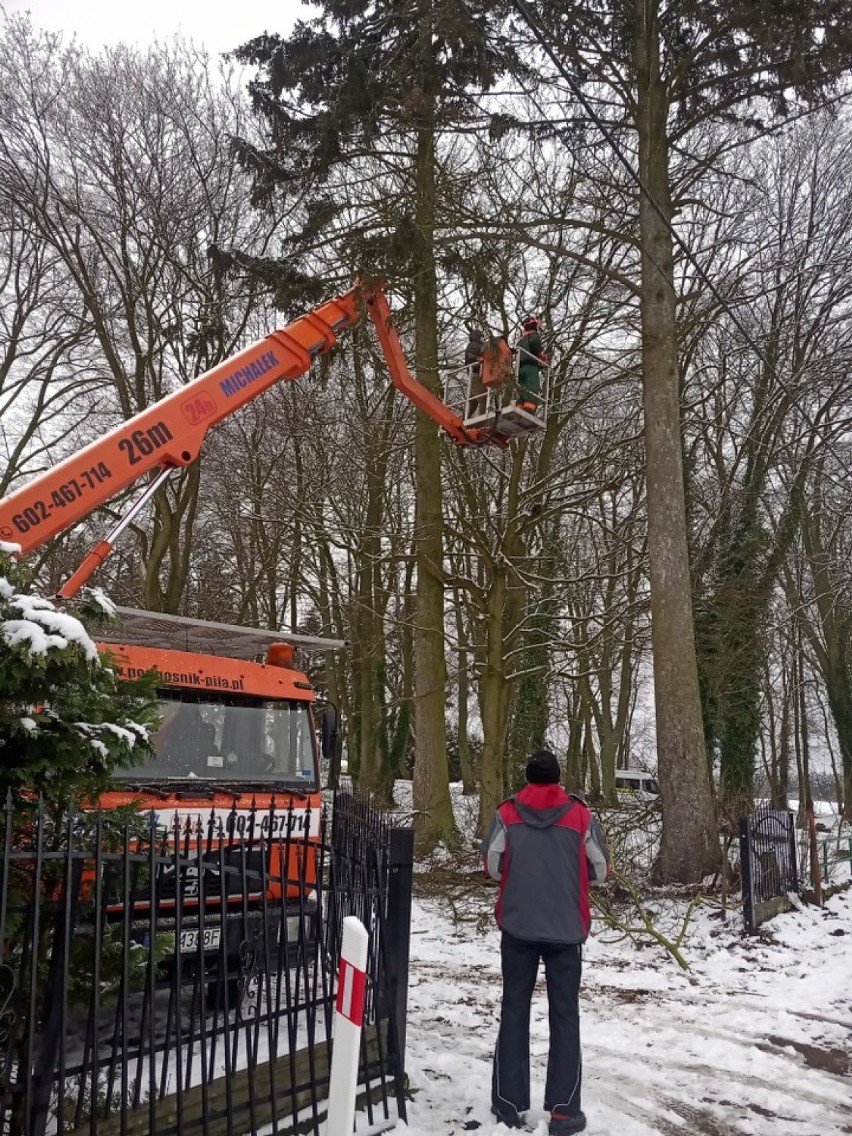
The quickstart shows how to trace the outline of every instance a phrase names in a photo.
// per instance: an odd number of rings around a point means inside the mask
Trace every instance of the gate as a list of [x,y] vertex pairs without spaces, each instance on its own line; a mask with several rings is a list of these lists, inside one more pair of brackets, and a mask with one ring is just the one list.
[[404,1049],[413,844],[412,831],[392,827],[384,814],[346,794],[337,794],[328,817],[259,810],[213,810],[160,827],[154,814],[75,813],[52,819],[40,801],[20,808],[7,799],[0,825],[0,1136],[143,1136],[255,1136],[298,1131],[319,1134],[327,1095],[342,919],[358,915],[369,933],[368,990],[359,1077],[362,1104],[371,1127],[405,1118]]
[[799,893],[794,816],[792,812],[760,805],[750,817],[741,818],[739,822],[744,925],[747,932],[752,933],[764,922],[773,916],[791,908],[790,895]]

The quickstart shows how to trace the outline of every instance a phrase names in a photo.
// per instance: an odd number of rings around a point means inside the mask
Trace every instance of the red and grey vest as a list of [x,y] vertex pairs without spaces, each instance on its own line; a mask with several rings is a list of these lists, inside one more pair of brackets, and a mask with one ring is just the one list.
[[530,784],[500,806],[482,846],[485,870],[500,882],[500,893],[495,910],[496,923],[505,932],[519,939],[538,942],[581,943],[587,938],[590,926],[589,889],[590,871],[597,881],[606,877],[606,848],[587,807],[579,799],[569,796],[559,784]]

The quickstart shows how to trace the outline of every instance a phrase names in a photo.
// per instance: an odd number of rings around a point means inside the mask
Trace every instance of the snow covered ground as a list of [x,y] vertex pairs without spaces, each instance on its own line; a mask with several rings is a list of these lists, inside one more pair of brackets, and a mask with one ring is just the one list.
[[[620,938],[597,919],[586,947],[581,1002],[584,1057],[583,1105],[591,1136],[691,1135],[828,1136],[852,1132],[852,890],[831,897],[823,909],[808,906],[770,921],[758,938],[742,939],[739,907],[723,921],[718,903],[698,905],[681,947],[690,969],[683,972],[663,948]],[[499,937],[490,915],[496,891],[477,875],[471,851],[462,874],[441,872],[435,885],[427,874],[419,878],[413,916],[409,1001],[407,1068],[413,1092],[408,1119],[409,1136],[448,1136],[476,1130],[480,1136],[505,1136],[507,1130],[490,1115],[490,1060],[500,1012]],[[533,1109],[526,1119],[539,1136],[546,1132],[546,1114],[541,1110],[547,1050],[547,996],[541,978],[533,1003],[531,1031]],[[688,902],[656,900],[657,925],[678,934]]]

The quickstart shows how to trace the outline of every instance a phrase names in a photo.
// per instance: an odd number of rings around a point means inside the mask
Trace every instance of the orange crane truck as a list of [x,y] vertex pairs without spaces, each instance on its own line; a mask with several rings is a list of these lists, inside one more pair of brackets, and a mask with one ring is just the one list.
[[[292,901],[293,919],[304,918],[306,899],[315,878],[315,847],[321,819],[320,774],[312,706],[316,695],[306,675],[294,669],[293,647],[300,638],[267,633],[120,609],[118,630],[98,646],[111,654],[120,673],[129,679],[154,669],[159,673],[162,724],[155,738],[155,758],[141,767],[117,771],[118,786],[95,803],[106,809],[134,802],[192,849],[220,822],[241,861],[232,898],[235,905],[262,901],[259,866],[252,862],[251,883],[244,883],[247,844],[260,835],[286,838],[272,843],[280,862],[268,863],[268,893]],[[17,544],[24,556],[71,527],[135,482],[148,480],[135,502],[59,592],[70,599],[110,553],[115,541],[172,472],[195,461],[208,431],[277,383],[295,380],[309,370],[312,360],[333,347],[340,332],[354,325],[365,307],[374,325],[394,384],[458,446],[507,445],[509,438],[544,426],[521,413],[503,412],[471,424],[410,374],[382,287],[357,286],[261,340],[170,394],[0,500],[0,540]],[[179,951],[220,950],[219,930],[185,921],[196,899],[186,893]],[[507,368],[508,349],[500,343],[482,359],[482,382],[496,388]],[[266,661],[254,662],[245,645],[258,646],[258,638],[265,639]],[[160,889],[157,906],[175,904],[175,897]],[[304,644],[318,647],[343,646],[341,642]],[[259,822],[261,834],[244,829]]]
[[[154,739],[155,759],[141,767],[116,771],[117,787],[92,804],[109,810],[130,803],[154,817],[167,846],[181,845],[188,855],[204,858],[203,843],[215,860],[217,834],[226,833],[229,859],[238,858],[227,879],[235,915],[231,951],[243,937],[246,905],[259,909],[264,899],[255,845],[267,849],[267,898],[285,898],[294,919],[309,911],[321,810],[320,775],[312,706],[316,695],[306,675],[294,668],[294,646],[268,642],[266,663],[258,663],[243,649],[234,650],[238,637],[221,631],[199,643],[200,632],[174,622],[152,624],[153,613],[122,613],[117,632],[97,645],[113,657],[119,674],[131,679],[156,668],[163,723]],[[176,469],[195,460],[207,431],[277,382],[291,380],[307,371],[313,358],[333,347],[338,333],[359,319],[359,293],[355,289],[256,343],[120,425],[0,501],[0,540],[16,543],[25,556],[142,478],[148,480],[140,496],[59,593],[70,599],[106,557],[119,533],[134,519],[164,480]],[[156,881],[156,906],[164,930],[178,901],[184,910],[177,950],[192,960],[198,950],[219,952],[222,922],[215,911],[220,885],[219,873],[204,870],[204,883],[190,878],[178,899],[163,881]],[[132,900],[143,909],[150,898],[143,893]],[[215,640],[232,648],[227,654],[215,647]],[[109,913],[119,919],[120,905]]]

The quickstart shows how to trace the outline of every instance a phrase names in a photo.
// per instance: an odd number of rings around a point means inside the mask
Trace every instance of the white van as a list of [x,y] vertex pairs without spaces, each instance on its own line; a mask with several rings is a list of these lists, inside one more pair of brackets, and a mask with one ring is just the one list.
[[615,788],[618,793],[630,796],[641,794],[657,796],[660,792],[658,782],[653,774],[641,770],[617,769],[615,773]]

